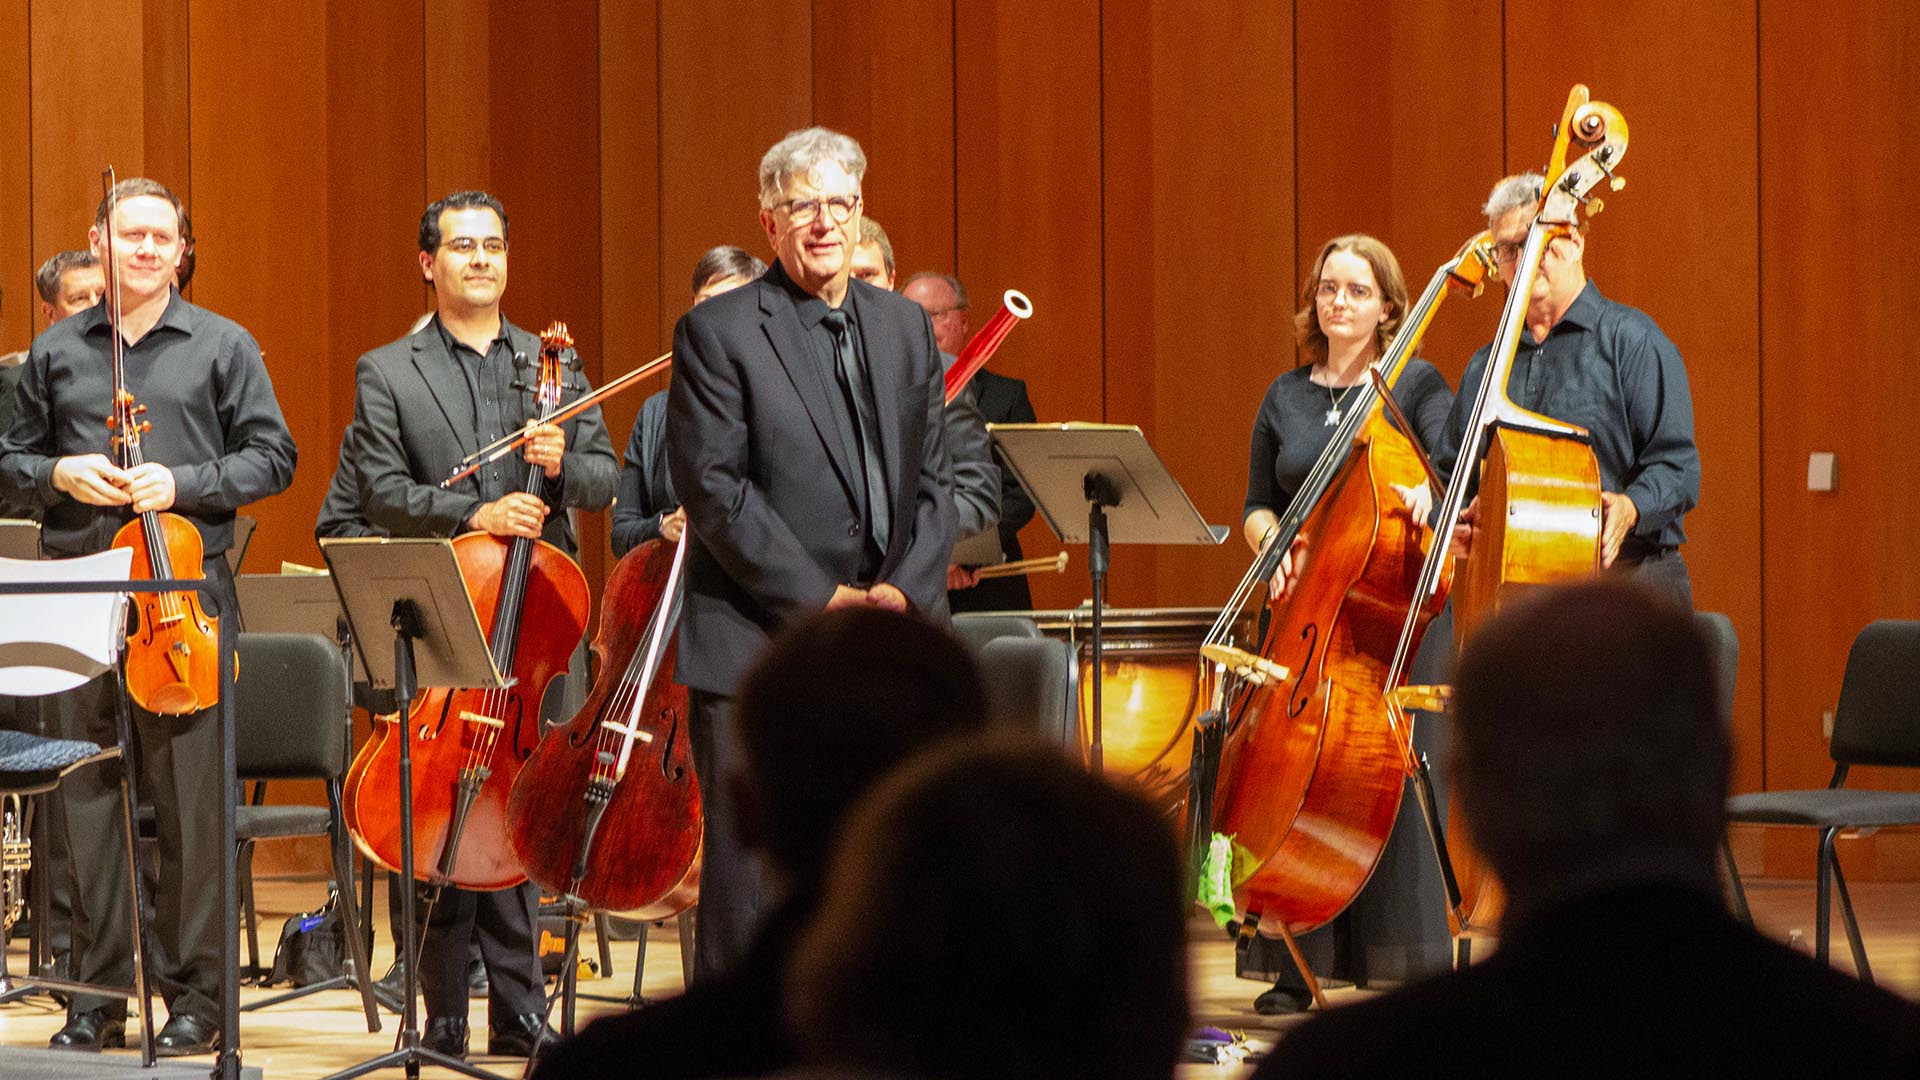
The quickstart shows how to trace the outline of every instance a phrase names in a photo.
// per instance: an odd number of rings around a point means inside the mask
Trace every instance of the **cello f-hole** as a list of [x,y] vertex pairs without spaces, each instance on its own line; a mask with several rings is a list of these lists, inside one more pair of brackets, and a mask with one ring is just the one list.
[[1303,628],[1301,636],[1307,644],[1307,650],[1300,663],[1295,669],[1293,685],[1288,701],[1288,718],[1296,718],[1309,707],[1312,701],[1315,683],[1310,680],[1310,674],[1319,667],[1315,662],[1315,652],[1319,643],[1320,629],[1317,623],[1309,623]]
[[660,756],[662,776],[669,780],[676,781],[681,779],[682,771],[673,766],[673,749],[679,731],[680,717],[677,709],[670,707],[662,712],[667,728]]

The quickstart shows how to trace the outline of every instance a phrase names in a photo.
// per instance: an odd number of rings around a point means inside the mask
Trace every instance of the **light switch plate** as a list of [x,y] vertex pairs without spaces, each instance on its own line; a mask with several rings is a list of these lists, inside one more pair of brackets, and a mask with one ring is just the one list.
[[1814,452],[1809,455],[1807,478],[1807,490],[1817,492],[1829,492],[1836,489],[1837,456],[1831,452]]

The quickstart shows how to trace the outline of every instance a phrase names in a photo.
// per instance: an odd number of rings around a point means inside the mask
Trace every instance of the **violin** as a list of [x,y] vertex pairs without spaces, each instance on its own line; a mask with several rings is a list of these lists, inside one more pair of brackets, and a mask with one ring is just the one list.
[[[1361,389],[1314,468],[1273,529],[1201,651],[1213,664],[1215,720],[1228,717],[1211,802],[1212,831],[1229,845],[1227,873],[1244,945],[1265,925],[1289,941],[1332,920],[1358,895],[1382,854],[1400,806],[1410,742],[1380,703],[1396,675],[1388,667],[1399,613],[1412,605],[1422,630],[1446,603],[1445,587],[1423,594],[1415,589],[1422,560],[1447,545],[1406,507],[1398,490],[1434,482],[1431,468],[1389,393],[1450,290],[1478,295],[1493,265],[1488,234],[1482,232],[1437,270]],[[1231,641],[1239,612],[1268,583],[1288,551],[1296,552],[1294,588],[1269,602],[1269,628],[1249,651]]]
[[[403,722],[413,726],[413,835],[420,879],[480,890],[506,889],[527,878],[506,836],[507,802],[516,777],[543,734],[539,707],[551,682],[564,673],[587,624],[590,600],[583,571],[563,551],[545,541],[475,532],[451,541],[463,579],[487,635],[494,664],[509,679],[503,688],[484,690],[428,689],[412,702],[404,720],[389,719],[363,748],[350,773],[353,806],[346,816],[362,851],[391,870],[400,867],[400,821],[392,792],[398,789],[399,745],[392,725]],[[564,389],[563,355],[573,344],[565,325],[556,321],[542,334],[537,395],[540,414],[552,413]],[[522,490],[538,496],[545,480],[543,468],[531,464]]]
[[[213,706],[219,699],[218,618],[205,613],[197,592],[135,594],[131,599],[138,617],[129,629],[124,675],[129,696],[146,711],[160,715],[187,715]],[[151,422],[140,418],[146,411],[127,388],[124,339],[120,327],[121,292],[114,251],[113,204],[114,170],[108,167],[102,178],[108,201],[107,229],[102,230],[107,296],[105,307],[110,329],[113,391],[112,411],[106,421],[122,469],[131,470],[143,465],[142,436],[151,429]],[[150,510],[141,512],[117,531],[110,546],[132,549],[131,577],[138,579],[203,578],[204,542],[197,528],[181,515]]]
[[[1629,129],[1623,116],[1609,104],[1591,101],[1585,85],[1575,85],[1570,92],[1547,169],[1539,212],[1529,229],[1476,396],[1450,483],[1438,504],[1436,530],[1450,537],[1477,480],[1479,528],[1458,572],[1454,601],[1456,655],[1480,624],[1519,593],[1539,585],[1590,577],[1599,571],[1603,517],[1598,464],[1583,428],[1519,407],[1507,391],[1535,278],[1548,243],[1578,227],[1580,213],[1597,214],[1604,204],[1591,194],[1604,180],[1616,191],[1625,184],[1614,172],[1626,150]],[[1503,894],[1460,833],[1443,830],[1423,761],[1410,761],[1449,897],[1449,918],[1456,936],[1494,927],[1504,903]],[[1418,641],[1417,613],[1409,608],[1391,666],[1395,676],[1404,676]],[[1436,688],[1408,688],[1396,696],[1391,682],[1386,706],[1401,724],[1412,698],[1445,699]],[[1428,594],[1439,582],[1445,551],[1436,551],[1423,564],[1416,596]]]
[[688,691],[672,678],[687,537],[672,545],[656,538],[640,545],[615,564],[602,597],[602,623],[592,647],[598,677],[584,705],[567,725],[552,732],[522,767],[507,806],[510,840],[529,877],[547,890],[582,901],[587,908],[623,912],[642,919],[660,919],[682,911],[697,899],[702,833],[702,804],[687,734]]

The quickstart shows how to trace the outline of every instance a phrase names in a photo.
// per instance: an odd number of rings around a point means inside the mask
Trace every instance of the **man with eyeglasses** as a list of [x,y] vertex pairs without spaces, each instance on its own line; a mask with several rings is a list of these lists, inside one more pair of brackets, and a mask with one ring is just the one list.
[[[1700,468],[1687,373],[1677,348],[1646,313],[1605,298],[1585,274],[1585,227],[1549,241],[1533,286],[1508,391],[1516,405],[1588,429],[1599,467],[1602,491],[1602,566],[1628,575],[1680,604],[1692,606],[1691,580],[1678,548],[1685,540],[1681,518],[1699,502]],[[1531,172],[1500,180],[1483,208],[1495,242],[1495,254],[1503,276],[1511,277],[1542,197],[1544,177]],[[1490,344],[1473,354],[1451,413],[1445,438],[1432,456],[1443,475],[1451,472],[1491,349]],[[1455,541],[1471,543],[1474,506],[1468,509]]]
[[667,420],[669,472],[692,528],[676,676],[692,690],[690,728],[696,771],[708,796],[695,966],[695,981],[717,976],[738,962],[769,898],[738,833],[732,796],[752,797],[724,786],[739,771],[740,749],[732,723],[732,696],[746,668],[778,629],[810,612],[860,604],[947,618],[945,580],[955,532],[942,430],[943,386],[935,338],[924,311],[900,296],[850,278],[851,252],[858,235],[866,157],[854,139],[819,127],[791,133],[766,152],[759,165],[760,219],[777,259],[757,281],[691,308],[676,327]]
[[[602,510],[613,500],[618,465],[597,406],[560,425],[536,426],[521,455],[510,455],[445,490],[438,485],[471,451],[520,429],[539,414],[529,383],[541,341],[504,318],[500,308],[508,271],[508,218],[499,200],[484,191],[460,191],[429,205],[421,219],[418,238],[420,271],[434,289],[437,311],[420,329],[359,358],[355,410],[342,455],[354,461],[362,512],[371,528],[398,537],[449,537],[479,530],[504,538],[541,538],[573,556],[578,548],[566,509]],[[428,918],[421,942],[419,976],[428,1015],[422,1045],[449,1056],[464,1057],[468,1044],[468,946],[477,937],[489,983],[489,1054],[524,1057],[553,1031],[545,1025],[544,990],[534,936],[538,888],[529,882],[497,892],[445,887],[430,911],[417,904],[418,917]],[[551,692],[543,715],[565,719],[573,712]],[[582,378],[569,374],[565,397],[573,399],[589,389]],[[541,469],[541,491],[525,492],[529,465]]]
[[[900,292],[926,309],[942,352],[956,356],[964,348],[970,332],[968,296],[963,283],[952,275],[922,270],[908,278]],[[954,611],[1031,610],[1032,600],[1027,577],[1017,576],[980,581],[974,572],[957,566],[949,577],[949,601]],[[1032,423],[1037,419],[1024,381],[983,368],[969,382],[979,412],[986,423]],[[1003,557],[1010,561],[1024,558],[1018,531],[1031,521],[1037,508],[1011,471],[996,464],[1000,486],[1000,514],[998,526]]]

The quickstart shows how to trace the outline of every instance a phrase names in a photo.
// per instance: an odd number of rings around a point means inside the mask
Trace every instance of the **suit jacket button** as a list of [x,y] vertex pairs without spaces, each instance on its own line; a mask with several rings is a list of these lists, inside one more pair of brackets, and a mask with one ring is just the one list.
[[859,525],[857,523],[848,525],[847,535],[851,538],[858,537],[860,530]]

